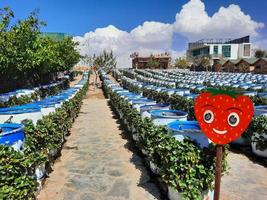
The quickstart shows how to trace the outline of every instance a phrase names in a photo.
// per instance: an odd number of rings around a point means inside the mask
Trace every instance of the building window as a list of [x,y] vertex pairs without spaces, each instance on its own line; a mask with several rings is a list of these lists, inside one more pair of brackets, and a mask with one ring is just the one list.
[[218,55],[218,46],[214,46],[214,47],[213,51],[214,55]]
[[261,68],[261,65],[255,65],[257,66],[254,68],[259,69]]
[[250,56],[250,44],[244,44],[244,56]]
[[226,45],[222,46],[222,53],[224,57],[231,57],[231,45]]

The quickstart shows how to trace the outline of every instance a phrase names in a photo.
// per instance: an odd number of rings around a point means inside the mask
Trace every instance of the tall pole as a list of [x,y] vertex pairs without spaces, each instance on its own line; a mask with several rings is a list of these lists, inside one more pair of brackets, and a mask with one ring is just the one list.
[[216,145],[216,167],[215,171],[216,169],[215,176],[215,185],[214,196],[214,200],[219,200],[220,194],[221,175],[222,167],[223,148],[223,145]]

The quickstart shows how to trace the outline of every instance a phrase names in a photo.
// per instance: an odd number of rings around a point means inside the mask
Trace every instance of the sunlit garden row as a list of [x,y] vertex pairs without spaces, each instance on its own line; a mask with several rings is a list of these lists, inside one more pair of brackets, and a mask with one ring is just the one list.
[[[256,157],[260,160],[267,158],[267,126],[266,85],[267,75],[242,74],[220,73],[192,72],[185,70],[126,70],[114,70],[112,74],[116,81],[114,81],[102,71],[103,86],[104,90],[114,109],[132,138],[135,144],[140,150],[144,156],[148,166],[153,173],[157,175],[161,186],[168,194],[169,199],[202,199],[213,198],[213,193],[215,176],[215,146],[204,134],[201,130],[194,114],[194,101],[198,94],[208,88],[219,88],[231,90],[250,96],[253,101],[255,106],[254,117],[247,131],[239,138],[230,144],[236,148],[251,147],[252,156]],[[230,146],[226,146],[223,162],[223,172],[225,173],[228,167],[226,157]]]

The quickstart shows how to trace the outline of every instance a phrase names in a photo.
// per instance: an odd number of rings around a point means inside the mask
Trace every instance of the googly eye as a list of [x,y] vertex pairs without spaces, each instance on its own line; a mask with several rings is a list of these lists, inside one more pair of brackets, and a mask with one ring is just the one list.
[[211,110],[207,110],[206,112],[205,110],[203,117],[205,122],[208,123],[212,123],[214,119],[214,115],[212,111]]
[[236,127],[238,125],[240,120],[238,114],[234,112],[233,112],[229,114],[228,117],[228,124],[233,127]]

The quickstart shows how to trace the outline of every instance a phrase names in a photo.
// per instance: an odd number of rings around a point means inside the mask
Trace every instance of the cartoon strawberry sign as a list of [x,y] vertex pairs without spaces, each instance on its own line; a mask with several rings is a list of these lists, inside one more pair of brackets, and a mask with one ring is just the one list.
[[215,89],[208,89],[207,91],[200,94],[195,101],[194,109],[197,121],[198,121],[201,129],[210,140],[215,143],[221,145],[226,144],[235,140],[239,138],[241,135],[247,128],[253,116],[254,109],[253,107],[253,103],[248,96],[241,95],[236,93],[232,91],[219,90]]
[[201,129],[204,133],[212,142],[216,143],[216,158],[215,179],[214,200],[219,200],[220,193],[221,171],[222,165],[221,163],[223,155],[223,145],[235,140],[240,137],[242,133],[246,130],[253,116],[254,109],[253,104],[249,97],[238,94],[232,91],[219,90],[215,89],[208,89],[207,92],[203,92],[197,97],[195,101],[194,110],[196,118],[199,123]]

